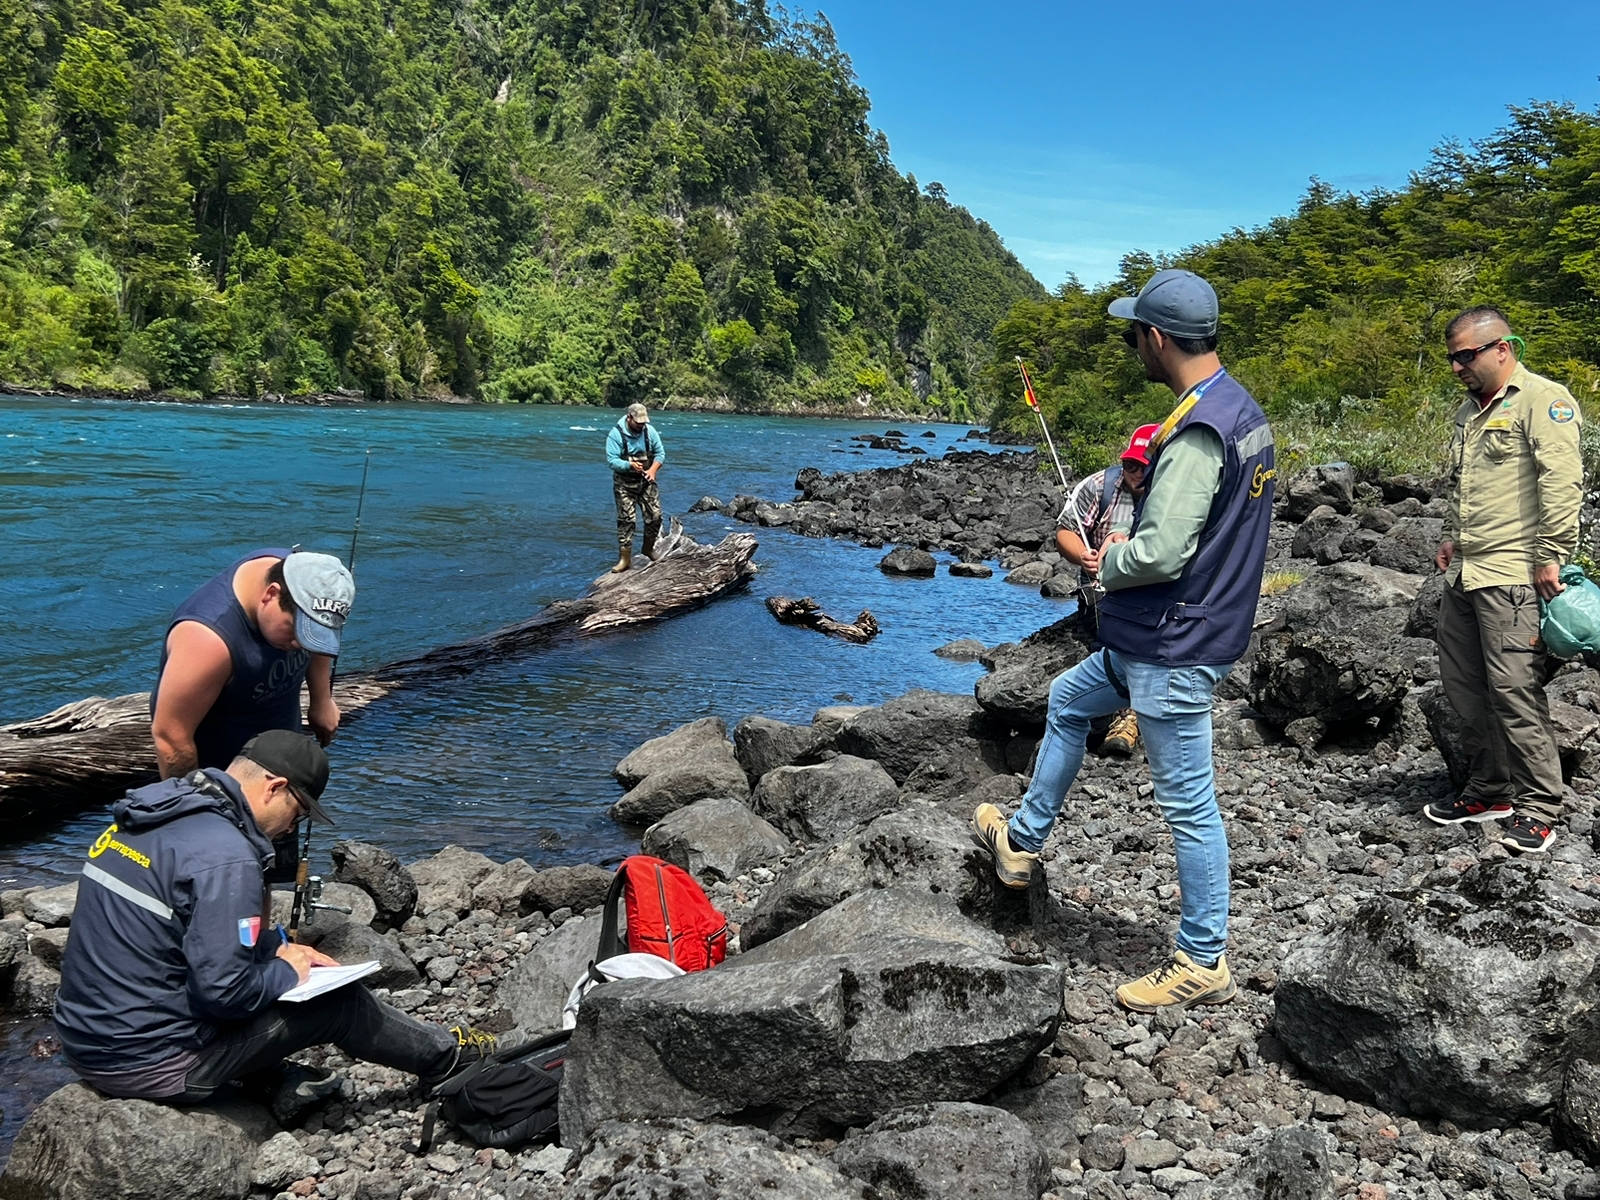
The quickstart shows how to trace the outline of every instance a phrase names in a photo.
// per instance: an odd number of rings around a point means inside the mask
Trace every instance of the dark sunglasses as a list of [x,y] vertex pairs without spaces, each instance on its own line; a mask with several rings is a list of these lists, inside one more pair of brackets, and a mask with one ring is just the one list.
[[1469,365],[1482,353],[1504,342],[1506,338],[1502,337],[1475,348],[1467,348],[1447,354],[1447,358],[1450,362],[1460,365]]
[[1148,470],[1147,464],[1131,460],[1123,460],[1121,467],[1124,473],[1134,473],[1143,474]]
[[1127,346],[1131,349],[1137,349],[1137,334],[1138,326],[1137,323],[1126,328],[1122,334],[1122,338]]

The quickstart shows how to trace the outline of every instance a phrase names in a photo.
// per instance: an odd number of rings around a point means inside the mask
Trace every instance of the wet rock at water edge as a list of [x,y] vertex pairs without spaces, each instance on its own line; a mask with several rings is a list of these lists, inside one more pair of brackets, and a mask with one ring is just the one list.
[[620,760],[613,769],[613,775],[624,788],[633,789],[652,773],[698,759],[708,751],[714,752],[728,743],[728,731],[721,717],[706,717],[680,726],[662,736],[648,740]]
[[27,919],[48,926],[64,926],[69,924],[76,902],[79,884],[75,881],[64,885],[30,891],[23,901],[22,910]]
[[949,565],[948,574],[956,577],[986,579],[991,578],[994,573],[993,569],[981,562],[957,562]]
[[793,846],[779,830],[740,802],[726,798],[706,799],[671,813],[645,832],[640,851],[681,867],[707,886],[718,880],[731,880],[753,868],[773,863],[791,853]]
[[186,1109],[144,1101],[106,1099],[85,1084],[73,1083],[52,1094],[29,1117],[18,1134],[1,1180],[22,1195],[59,1200],[139,1200],[156,1195],[168,1200],[241,1200],[249,1194],[259,1146],[278,1131],[265,1109],[233,1102]]
[[887,574],[926,577],[934,575],[937,569],[937,562],[931,554],[918,548],[907,546],[900,546],[891,551],[878,564],[880,570]]
[[1023,1122],[1004,1110],[971,1103],[942,1102],[898,1110],[878,1118],[864,1130],[843,1140],[829,1156],[843,1171],[874,1186],[883,1200],[921,1200],[934,1196],[947,1200],[1037,1200],[1051,1182],[1050,1163],[1042,1146]]
[[1025,586],[1040,586],[1053,575],[1053,568],[1048,564],[1037,561],[1022,564],[1009,572],[1003,582]]
[[388,927],[399,927],[415,910],[419,889],[414,878],[395,855],[377,846],[359,842],[339,841],[332,846],[331,855],[335,868],[333,879],[337,882],[354,885],[368,894],[374,902],[377,921]]
[[824,739],[814,726],[789,724],[763,716],[749,716],[739,722],[734,731],[735,756],[753,787],[770,770],[799,763],[815,750]]
[[654,823],[673,811],[704,799],[729,798],[742,802],[749,799],[750,789],[747,777],[735,758],[731,744],[724,742],[720,746],[704,751],[700,757],[653,772],[621,798],[609,811],[614,820],[635,825]]
[[938,656],[952,661],[965,662],[977,661],[987,652],[984,643],[975,639],[963,638],[947,643],[936,648],[933,653]]
[[688,511],[692,513],[698,513],[710,511],[720,511],[724,508],[722,502],[716,496],[704,495],[691,506]]

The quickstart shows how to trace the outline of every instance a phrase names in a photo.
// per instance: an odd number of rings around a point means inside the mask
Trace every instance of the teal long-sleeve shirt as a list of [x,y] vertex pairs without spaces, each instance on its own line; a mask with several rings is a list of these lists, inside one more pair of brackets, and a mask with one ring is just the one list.
[[615,473],[631,473],[630,458],[649,456],[654,462],[664,464],[666,459],[663,443],[653,425],[647,424],[637,436],[627,429],[627,418],[623,416],[609,432],[606,441],[606,455],[608,464]]
[[[1193,426],[1178,433],[1160,452],[1137,531],[1130,540],[1102,548],[1100,580],[1107,592],[1177,580],[1198,549],[1198,540],[1222,480],[1226,454],[1220,436],[1205,426]],[[1112,532],[1130,533],[1130,527],[1125,525]]]

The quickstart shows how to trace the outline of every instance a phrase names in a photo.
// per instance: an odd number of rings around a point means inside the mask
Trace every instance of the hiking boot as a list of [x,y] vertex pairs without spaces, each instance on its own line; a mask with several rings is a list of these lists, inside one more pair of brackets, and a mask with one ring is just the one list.
[[333,1070],[315,1068],[291,1062],[285,1062],[283,1075],[275,1087],[270,1102],[270,1108],[276,1120],[286,1126],[293,1124],[307,1111],[339,1092],[343,1082]]
[[1555,835],[1550,826],[1541,820],[1525,814],[1516,814],[1503,823],[1500,843],[1512,849],[1526,854],[1544,852],[1555,840]]
[[430,1092],[469,1067],[494,1054],[517,1049],[535,1040],[533,1035],[517,1028],[497,1035],[472,1026],[454,1026],[447,1031],[455,1036],[457,1043],[454,1060],[446,1072],[435,1080],[419,1079],[424,1092]]
[[611,569],[611,573],[620,573],[625,572],[630,569],[632,558],[631,546],[620,549],[619,559],[616,565]]
[[1136,714],[1130,709],[1125,709],[1115,715],[1100,746],[1099,754],[1125,758],[1131,757],[1138,743],[1139,734]]
[[1422,814],[1431,821],[1440,824],[1452,824],[1472,822],[1484,822],[1511,817],[1514,807],[1506,801],[1488,801],[1473,797],[1461,796],[1453,798],[1434,801],[1425,807]]
[[971,821],[971,837],[975,843],[989,852],[994,860],[997,877],[1007,887],[1020,890],[1027,887],[1039,858],[1038,854],[1012,849],[1009,839],[1007,821],[1003,813],[995,805],[984,803],[977,806]]
[[1183,951],[1176,951],[1172,962],[1141,978],[1122,985],[1116,991],[1117,1000],[1126,1008],[1141,1012],[1153,1012],[1167,1008],[1183,1010],[1197,1004],[1220,1004],[1231,1000],[1238,992],[1223,955],[1211,969],[1195,964]]

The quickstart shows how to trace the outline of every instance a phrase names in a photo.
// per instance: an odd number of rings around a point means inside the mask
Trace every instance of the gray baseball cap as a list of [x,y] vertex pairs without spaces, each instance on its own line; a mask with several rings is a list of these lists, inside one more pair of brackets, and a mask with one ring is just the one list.
[[1136,297],[1122,297],[1112,302],[1107,312],[1114,317],[1138,321],[1172,335],[1185,338],[1202,338],[1216,335],[1219,327],[1219,308],[1216,292],[1206,280],[1191,271],[1176,269],[1167,269],[1156,273],[1144,286]]
[[305,650],[322,655],[337,656],[340,649],[340,635],[354,602],[355,588],[351,574],[333,555],[295,551],[284,560],[284,577],[290,596],[298,610],[295,623],[296,639]]
[[641,403],[633,403],[628,406],[626,413],[628,418],[638,424],[649,424],[649,414],[647,408]]

